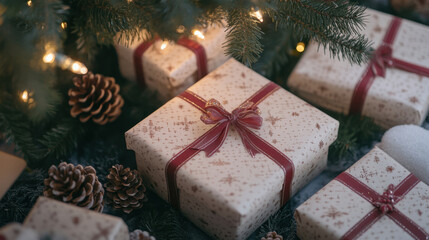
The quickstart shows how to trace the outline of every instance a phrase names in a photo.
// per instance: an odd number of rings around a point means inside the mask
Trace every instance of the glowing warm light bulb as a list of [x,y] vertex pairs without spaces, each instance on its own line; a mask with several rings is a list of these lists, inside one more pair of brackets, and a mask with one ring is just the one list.
[[21,95],[21,98],[23,102],[27,102],[28,100],[28,96],[29,98],[28,93],[28,91],[26,90],[24,90]]
[[53,63],[55,59],[55,54],[53,53],[46,53],[43,57],[43,62],[48,63]]
[[296,47],[296,50],[299,52],[303,52],[305,49],[305,44],[303,42],[299,42]]
[[166,49],[169,43],[167,42],[169,41],[163,41],[160,47],[161,51],[162,50]]
[[71,66],[71,71],[78,74],[85,74],[89,71],[88,70],[81,62],[75,61]]
[[65,30],[67,27],[67,22],[62,22],[61,24],[61,28]]
[[193,33],[194,35],[201,39],[204,39],[205,38],[204,34],[200,31],[198,30],[194,30]]
[[27,3],[27,4],[30,8],[32,5],[32,0],[28,0]]
[[263,17],[260,11],[258,10],[253,12],[252,11],[252,16],[257,18],[260,22],[263,22]]

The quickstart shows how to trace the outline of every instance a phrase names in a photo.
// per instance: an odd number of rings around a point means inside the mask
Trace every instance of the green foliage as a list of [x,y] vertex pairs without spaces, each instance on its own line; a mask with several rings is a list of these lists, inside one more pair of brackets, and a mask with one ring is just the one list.
[[296,230],[296,223],[293,217],[293,211],[289,201],[282,209],[277,212],[266,221],[259,229],[259,234],[255,237],[251,239],[260,239],[265,236],[269,232],[274,231],[283,236],[283,240],[293,240],[298,239],[295,234]]

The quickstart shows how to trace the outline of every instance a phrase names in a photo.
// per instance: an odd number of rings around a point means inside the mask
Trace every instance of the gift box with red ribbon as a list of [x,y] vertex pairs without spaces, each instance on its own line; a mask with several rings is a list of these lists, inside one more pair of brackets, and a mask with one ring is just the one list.
[[198,226],[216,239],[244,239],[277,210],[296,192],[326,167],[328,147],[337,137],[338,125],[337,121],[236,61],[231,59],[184,92],[170,101],[125,133],[128,148],[135,151],[138,170],[151,188],[161,197],[168,201]]
[[149,41],[134,41],[129,46],[121,45],[116,45],[120,71],[124,77],[130,80],[138,81],[140,84],[158,92],[161,100],[168,100],[185,90],[208,73],[224,63],[228,58],[224,53],[222,46],[226,35],[225,28],[221,25],[211,25],[201,32],[200,37],[182,37],[176,42],[165,42],[157,37]]
[[129,234],[128,227],[121,218],[110,215],[100,213],[80,207],[44,197],[39,197],[36,203],[26,218],[23,225],[26,228],[34,229],[41,237],[46,236],[52,237],[52,239],[66,239],[81,240],[100,239],[123,240],[129,240]]
[[376,147],[347,170],[338,176],[295,210],[295,217],[297,224],[297,233],[300,239],[410,239],[429,239],[429,186],[422,182],[416,177],[382,150]]
[[318,48],[317,43],[311,43],[288,79],[288,86],[301,97],[324,108],[347,114],[360,114],[373,118],[378,125],[387,128],[403,124],[413,124],[420,125],[426,117],[429,107],[429,49],[428,45],[429,33],[429,27],[410,21],[372,10],[367,9],[366,27],[362,31],[373,43],[374,52],[369,62],[361,65],[352,65],[346,60],[333,59]]

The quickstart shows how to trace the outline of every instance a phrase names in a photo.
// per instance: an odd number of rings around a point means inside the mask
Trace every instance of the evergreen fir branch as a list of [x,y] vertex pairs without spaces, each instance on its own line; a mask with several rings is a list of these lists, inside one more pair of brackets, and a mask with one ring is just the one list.
[[[363,35],[358,33],[352,34],[348,34],[341,31],[341,29],[337,29],[332,26],[327,26],[322,23],[324,22],[318,22],[310,17],[303,17],[300,13],[293,11],[288,11],[289,5],[286,2],[280,5],[284,7],[280,11],[268,10],[268,13],[281,28],[292,29],[292,30],[297,38],[312,38],[330,52],[332,58],[333,57],[347,59],[352,63],[360,64],[368,61],[370,54],[370,41]],[[356,13],[362,14],[361,10]],[[360,21],[357,18],[356,21]]]
[[68,155],[71,151],[77,147],[78,139],[84,134],[84,130],[81,124],[75,119],[68,117],[60,121],[56,126],[47,131],[38,141],[46,150],[46,155],[57,160],[63,157]]
[[0,227],[9,223],[14,222],[22,222],[28,214],[35,203],[38,197],[42,195],[43,191],[43,182],[46,175],[46,172],[42,170],[34,170],[30,172],[24,171],[0,201]]
[[258,56],[262,53],[262,45],[260,41],[262,37],[263,33],[259,25],[260,22],[254,17],[250,15],[249,10],[244,9],[232,9],[228,11],[228,16],[227,20],[228,24],[226,39],[224,46],[227,48],[226,53],[237,59],[243,63],[248,66],[257,61]]
[[279,234],[282,235],[284,240],[293,240],[297,239],[296,234],[296,223],[293,217],[293,210],[291,209],[290,200],[282,209],[277,212],[266,221],[258,230],[258,235],[254,239],[260,239],[265,236],[269,232],[275,231]]
[[24,155],[24,159],[26,160],[28,165],[31,167],[37,166],[38,160],[45,156],[45,151],[35,142],[31,133],[31,123],[27,120],[26,116],[11,106],[6,104],[0,104],[0,130],[5,136],[7,141],[15,143],[16,151],[20,152]]

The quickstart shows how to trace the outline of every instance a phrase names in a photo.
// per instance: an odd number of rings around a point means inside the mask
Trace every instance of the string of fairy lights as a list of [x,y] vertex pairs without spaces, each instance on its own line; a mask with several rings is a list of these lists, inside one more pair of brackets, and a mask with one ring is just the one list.
[[[81,62],[73,59],[61,53],[57,52],[52,48],[46,47],[47,48],[46,52],[43,56],[42,61],[46,64],[51,64],[61,68],[61,69],[68,70],[76,74],[86,74],[88,71],[87,67]],[[29,104],[29,106],[34,106],[34,101],[32,92],[28,90],[19,91],[19,95],[22,101]],[[159,40],[154,46],[162,52],[168,49],[168,47],[174,42],[167,40]],[[249,14],[257,19],[262,23],[264,19],[261,11],[257,9],[252,9]],[[192,30],[193,37],[203,40],[205,39],[205,30],[197,29]],[[296,46],[296,51],[301,54],[305,49],[305,45],[303,42],[299,42]],[[176,31],[179,33],[183,33],[185,30],[184,26],[179,26]],[[60,26],[64,31],[68,26],[67,22],[62,22]],[[27,0],[27,6],[31,7],[33,4],[32,0]]]

